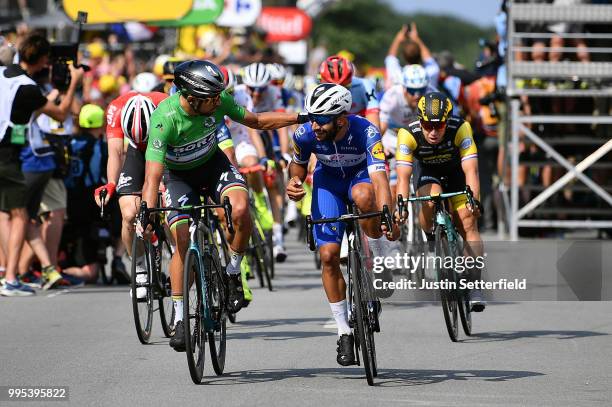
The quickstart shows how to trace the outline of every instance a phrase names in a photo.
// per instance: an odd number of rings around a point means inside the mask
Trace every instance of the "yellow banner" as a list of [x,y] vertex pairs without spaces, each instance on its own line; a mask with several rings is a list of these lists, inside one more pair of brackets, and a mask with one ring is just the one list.
[[81,0],[63,0],[63,4],[65,12],[72,20],[76,19],[78,11],[84,11],[88,13],[87,23],[95,24],[98,23],[111,23],[131,21],[137,21],[172,20],[181,18],[191,11],[193,0],[91,0],[85,1]]

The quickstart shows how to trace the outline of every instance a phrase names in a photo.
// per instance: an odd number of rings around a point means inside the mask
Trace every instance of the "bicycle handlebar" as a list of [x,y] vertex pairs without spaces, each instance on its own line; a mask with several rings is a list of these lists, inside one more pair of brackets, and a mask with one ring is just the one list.
[[363,214],[345,214],[335,218],[325,218],[313,220],[309,214],[306,218],[307,232],[307,241],[309,249],[314,252],[316,248],[313,235],[313,226],[317,224],[321,224],[339,222],[349,223],[357,220],[371,218],[379,216],[381,217],[381,224],[385,225],[389,231],[391,230],[393,222],[390,210],[387,205],[384,205],[382,211],[371,212]]
[[452,192],[448,193],[443,193],[436,195],[430,195],[419,197],[414,197],[404,198],[400,193],[397,200],[398,204],[398,210],[401,216],[407,209],[408,211],[407,204],[411,202],[426,201],[441,201],[439,200],[450,198],[461,195],[466,195],[472,212],[475,204],[471,187],[467,186],[463,191]]
[[193,214],[204,209],[210,209],[223,208],[228,231],[233,234],[235,231],[232,220],[232,208],[229,197],[225,196],[222,204],[207,204],[192,206],[172,207],[152,208],[148,209],[145,201],[141,202],[140,210],[138,216],[138,220],[145,229],[147,218],[151,213],[155,213],[171,211],[176,211],[180,213],[188,213],[191,218]]

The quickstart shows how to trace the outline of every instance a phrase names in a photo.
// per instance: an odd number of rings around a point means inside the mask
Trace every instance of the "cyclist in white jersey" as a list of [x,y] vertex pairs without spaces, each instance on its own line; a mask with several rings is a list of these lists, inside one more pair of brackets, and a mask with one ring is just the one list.
[[[271,76],[267,66],[262,63],[253,63],[244,68],[243,79],[243,85],[236,86],[236,92],[246,91],[252,99],[254,113],[267,112],[285,112],[280,89],[271,85]],[[282,212],[284,201],[282,190],[283,173],[281,168],[277,168],[275,182],[267,185],[271,203],[274,222],[273,226],[274,256],[278,262],[283,262],[287,257],[284,246]],[[260,132],[265,145],[267,158],[277,161],[285,160],[286,164],[290,161],[288,131],[286,127],[277,130],[276,134],[270,131]],[[274,137],[278,135],[278,141],[275,146]]]

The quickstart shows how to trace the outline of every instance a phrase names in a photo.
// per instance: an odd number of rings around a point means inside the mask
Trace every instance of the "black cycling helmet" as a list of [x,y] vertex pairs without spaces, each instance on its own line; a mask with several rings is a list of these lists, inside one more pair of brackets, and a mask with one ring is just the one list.
[[418,116],[421,121],[428,122],[446,122],[453,108],[452,102],[450,100],[447,96],[439,92],[432,92],[426,94],[419,99],[417,109]]
[[218,66],[211,62],[199,60],[190,60],[177,65],[174,71],[174,83],[179,91],[186,95],[190,95],[199,98],[208,98],[217,96],[225,89],[225,85],[223,73]]

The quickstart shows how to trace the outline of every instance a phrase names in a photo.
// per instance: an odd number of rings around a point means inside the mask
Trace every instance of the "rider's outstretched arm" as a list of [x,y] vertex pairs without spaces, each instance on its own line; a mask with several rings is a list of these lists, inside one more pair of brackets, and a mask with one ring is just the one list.
[[238,121],[242,124],[255,129],[266,130],[272,130],[285,127],[299,123],[298,122],[298,113],[270,112],[254,113],[247,110],[245,113],[244,118]]

